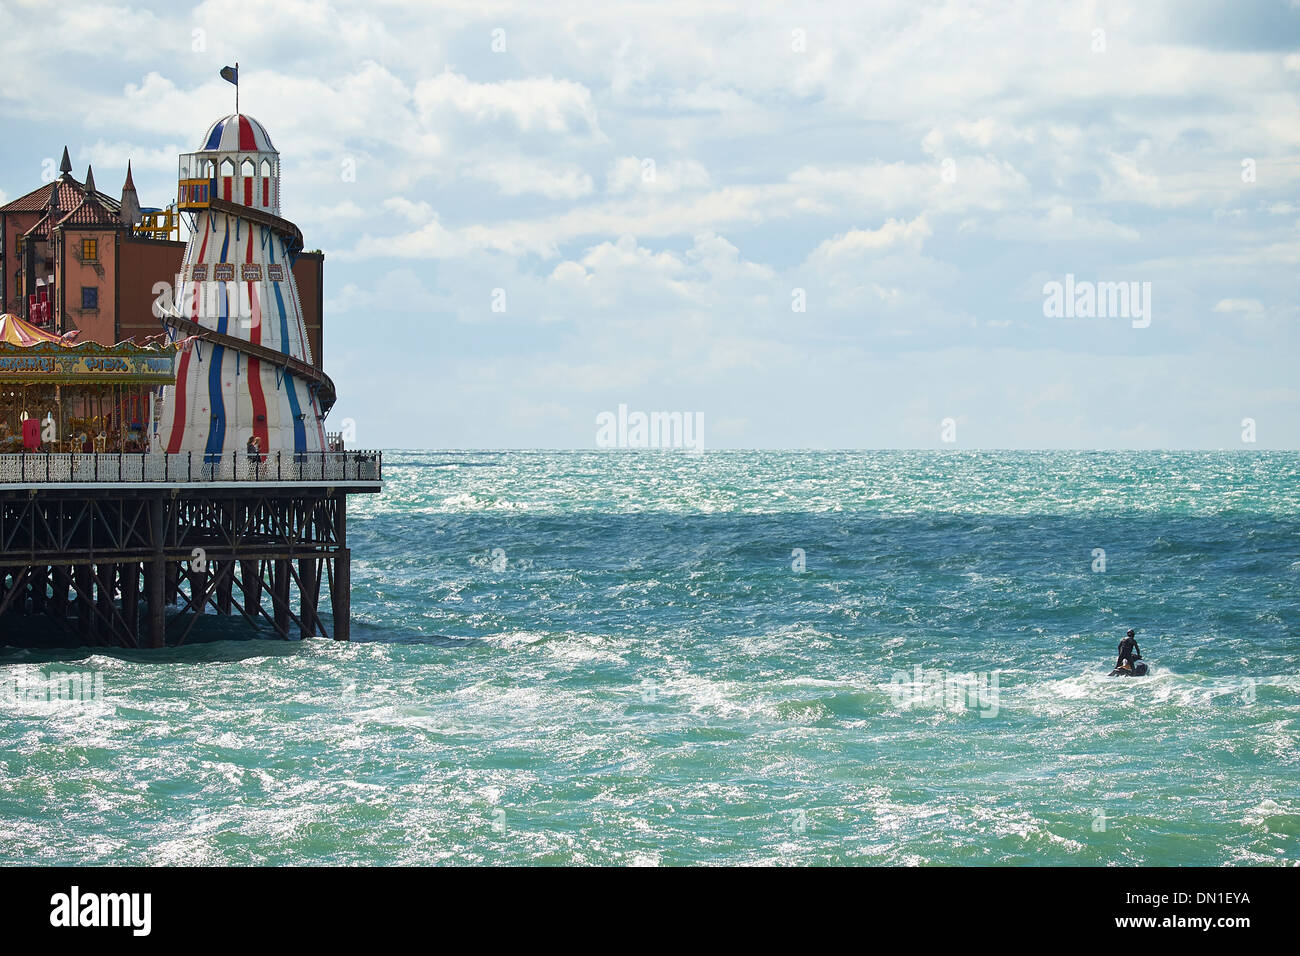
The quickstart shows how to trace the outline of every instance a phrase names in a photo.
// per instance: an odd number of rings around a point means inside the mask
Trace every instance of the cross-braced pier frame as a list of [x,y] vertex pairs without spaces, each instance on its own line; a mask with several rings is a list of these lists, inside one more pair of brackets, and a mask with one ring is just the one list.
[[[19,482],[0,473],[0,643],[30,643],[36,618],[46,618],[64,633],[63,642],[124,647],[159,647],[183,644],[202,614],[238,615],[257,629],[267,629],[283,638],[321,636],[350,639],[350,553],[346,533],[347,494],[379,492],[382,483],[379,452],[346,452],[307,456],[286,454],[286,461],[224,469],[205,462],[148,460],[136,468],[138,456],[27,456]],[[333,633],[328,633],[320,614],[322,592],[329,598]],[[120,480],[76,480],[90,471]],[[81,462],[42,461],[46,458],[75,457]],[[161,470],[175,481],[149,480]]]

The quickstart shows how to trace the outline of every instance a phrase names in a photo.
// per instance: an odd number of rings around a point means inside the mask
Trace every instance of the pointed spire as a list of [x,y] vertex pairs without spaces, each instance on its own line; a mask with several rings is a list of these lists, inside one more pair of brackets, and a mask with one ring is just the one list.
[[43,225],[46,239],[53,240],[53,228],[62,215],[61,205],[59,200],[60,180],[55,180],[50,186],[50,192],[46,207],[45,217],[33,227],[33,232]]
[[93,196],[96,192],[93,174],[93,169],[91,165],[88,165],[86,177],[84,185],[84,193],[88,196]]
[[131,164],[128,160],[128,168],[125,182],[122,189],[119,216],[121,222],[128,227],[134,226],[141,218],[141,208],[133,181]]
[[63,151],[62,160],[60,166],[60,172],[65,175],[70,175],[72,168],[67,147],[65,144]]

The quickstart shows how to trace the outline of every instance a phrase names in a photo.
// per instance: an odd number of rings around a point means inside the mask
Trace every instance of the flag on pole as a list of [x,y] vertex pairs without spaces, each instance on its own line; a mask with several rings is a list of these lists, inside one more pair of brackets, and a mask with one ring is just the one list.
[[238,72],[239,66],[237,62],[234,66],[224,66],[220,71],[220,76],[227,81],[236,86],[236,113],[239,114],[239,87]]

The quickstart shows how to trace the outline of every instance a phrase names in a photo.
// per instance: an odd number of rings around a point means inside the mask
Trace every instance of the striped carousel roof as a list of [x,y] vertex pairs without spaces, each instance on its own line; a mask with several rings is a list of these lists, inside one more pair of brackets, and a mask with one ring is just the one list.
[[29,346],[44,342],[58,342],[62,340],[60,336],[32,325],[16,315],[6,313],[0,316],[0,343],[22,346]]
[[215,122],[207,131],[200,151],[259,152],[276,152],[272,142],[264,127],[256,120],[244,114],[231,114]]

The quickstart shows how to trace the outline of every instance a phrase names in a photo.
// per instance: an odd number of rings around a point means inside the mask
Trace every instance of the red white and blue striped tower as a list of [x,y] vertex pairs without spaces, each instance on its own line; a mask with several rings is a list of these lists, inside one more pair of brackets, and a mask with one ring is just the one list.
[[176,385],[166,387],[154,431],[153,450],[170,453],[199,452],[207,462],[242,460],[250,437],[257,436],[261,452],[317,453],[327,449],[322,422],[334,389],[313,364],[292,265],[303,244],[298,227],[280,217],[280,158],[262,124],[239,112],[218,120],[209,129],[199,150],[180,156],[178,207],[190,216],[190,235],[177,285],[173,316],[165,317],[173,339],[199,335],[193,347],[180,354]]

